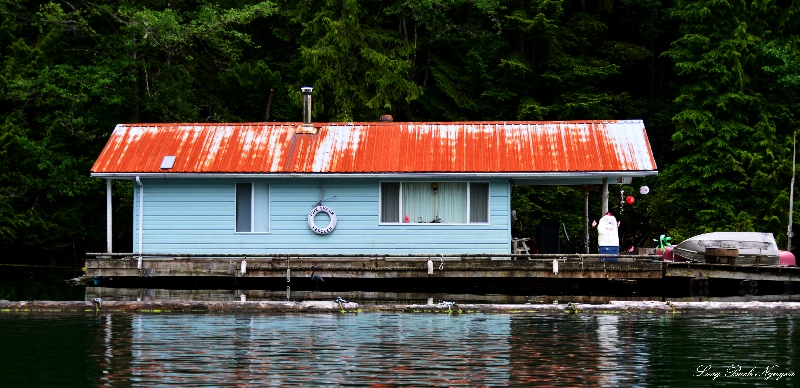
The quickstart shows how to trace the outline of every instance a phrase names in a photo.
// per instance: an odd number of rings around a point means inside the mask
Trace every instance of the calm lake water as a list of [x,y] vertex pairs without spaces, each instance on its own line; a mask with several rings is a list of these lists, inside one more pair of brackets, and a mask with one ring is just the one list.
[[616,314],[412,314],[381,313],[276,315],[242,314],[62,314],[0,312],[0,369],[3,387],[186,386],[468,386],[639,386],[643,387],[734,386],[790,387],[798,385],[800,350],[800,319],[795,315],[731,313],[710,315]]
[[[742,312],[703,314],[536,313],[514,314],[390,314],[386,313],[320,314],[242,314],[24,313],[0,312],[0,387],[191,386],[257,387],[266,386],[491,386],[689,387],[726,386],[800,387],[800,330],[800,316],[789,314],[758,314]],[[77,275],[70,272],[5,268],[0,275],[0,300],[89,300],[97,296],[107,300],[241,300],[243,293],[248,300],[333,300],[338,296],[361,303],[453,300],[474,303],[546,303],[559,302],[605,303],[609,300],[654,300],[642,297],[559,295],[469,295],[357,292],[337,293],[294,291],[220,290],[158,290],[68,286],[64,280]],[[722,301],[773,300],[797,301],[798,295],[749,295],[717,298]],[[676,298],[672,300],[715,300],[715,298]]]

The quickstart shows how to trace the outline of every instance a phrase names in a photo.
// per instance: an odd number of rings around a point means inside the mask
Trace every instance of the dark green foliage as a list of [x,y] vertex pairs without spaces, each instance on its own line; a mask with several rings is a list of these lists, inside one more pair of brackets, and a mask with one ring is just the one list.
[[[647,232],[669,233],[678,240],[699,232],[725,229],[770,231],[785,242],[792,136],[798,129],[798,6],[795,2],[616,0],[449,0],[317,0],[135,1],[117,2],[0,0],[0,205],[0,247],[60,256],[105,250],[105,183],[87,175],[115,124],[141,122],[299,121],[299,86],[315,86],[315,121],[373,121],[386,112],[401,121],[643,119],[662,175],[648,182],[654,191],[621,214],[624,244],[637,244]],[[572,188],[515,188],[512,199],[529,233],[540,220],[560,219],[572,240],[582,237],[582,195]],[[114,182],[114,250],[130,250],[130,182]],[[599,218],[599,192],[592,192],[590,219]],[[624,190],[632,193],[640,182]]]
[[[146,5],[162,7],[161,12],[130,3],[125,5],[79,2],[75,3],[2,1],[0,9],[4,16],[0,31],[1,66],[0,95],[2,99],[0,145],[0,243],[12,257],[16,249],[30,256],[78,256],[87,250],[102,251],[105,247],[105,182],[88,177],[88,172],[114,125],[122,122],[163,121],[242,120],[214,88],[221,78],[242,70],[243,48],[253,46],[252,39],[237,28],[269,15],[276,9],[269,2],[223,9],[219,5],[170,3]],[[117,203],[128,203],[129,192],[115,198]],[[257,72],[270,74],[255,63]],[[123,232],[129,225],[117,229]]]
[[668,215],[674,235],[679,240],[699,233],[723,230],[773,232],[785,246],[786,236],[783,232],[787,223],[789,177],[791,173],[791,149],[793,132],[797,131],[797,106],[796,89],[787,87],[793,82],[796,71],[798,25],[795,17],[800,9],[796,3],[728,1],[679,1],[672,15],[686,22],[682,26],[683,37],[675,41],[667,54],[674,60],[682,83],[676,102],[680,110],[673,118],[676,128],[672,138],[678,159],[663,172],[667,183],[665,201],[671,211]]
[[[583,242],[583,194],[579,191],[565,186],[517,186],[512,191],[512,209],[516,210],[522,237],[537,238],[537,226],[544,221],[554,220],[564,224],[560,228],[560,238],[564,241],[563,246],[567,246],[567,241],[578,243]],[[574,251],[583,252],[582,248]]]

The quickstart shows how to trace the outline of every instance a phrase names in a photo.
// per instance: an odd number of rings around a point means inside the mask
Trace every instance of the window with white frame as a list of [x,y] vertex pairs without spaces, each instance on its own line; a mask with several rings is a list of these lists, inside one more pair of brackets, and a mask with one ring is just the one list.
[[264,233],[269,232],[269,185],[266,183],[236,183],[236,233]]
[[488,223],[489,217],[489,183],[461,182],[382,182],[380,186],[380,223],[444,223],[449,224]]

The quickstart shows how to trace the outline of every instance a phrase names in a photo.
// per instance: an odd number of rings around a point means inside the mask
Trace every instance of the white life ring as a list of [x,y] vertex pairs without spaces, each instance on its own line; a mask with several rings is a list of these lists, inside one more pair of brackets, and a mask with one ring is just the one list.
[[[308,215],[308,225],[311,230],[318,234],[322,235],[327,234],[334,230],[337,220],[335,212],[330,208],[326,206],[316,206]],[[317,227],[314,220],[315,216],[320,212],[324,212],[328,214],[330,218],[330,222],[328,226],[324,228]]]

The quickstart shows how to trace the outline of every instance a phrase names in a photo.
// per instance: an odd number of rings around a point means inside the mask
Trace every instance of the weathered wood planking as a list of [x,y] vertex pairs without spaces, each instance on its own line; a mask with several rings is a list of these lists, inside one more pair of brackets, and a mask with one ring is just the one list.
[[671,277],[725,279],[767,281],[797,281],[800,277],[800,267],[763,266],[747,265],[734,265],[699,263],[665,263],[664,268],[664,277]]
[[[428,274],[427,259],[397,258],[320,258],[258,258],[248,257],[245,274],[240,272],[241,258],[143,258],[142,269],[147,271],[148,276],[204,276],[286,278],[286,270],[290,269],[293,277],[309,277],[312,263],[317,266],[317,272],[323,276],[346,279],[437,278],[553,278],[596,279],[600,278],[657,279],[662,278],[662,266],[660,262],[610,261],[587,260],[583,261],[560,261],[558,272],[554,274],[552,260],[496,260],[469,258],[433,259],[434,269],[433,274]],[[87,276],[126,277],[139,277],[138,261],[133,258],[122,259],[96,258],[86,260]]]

